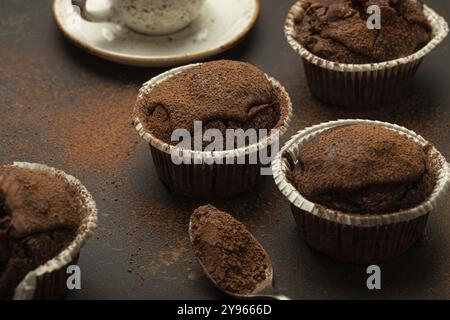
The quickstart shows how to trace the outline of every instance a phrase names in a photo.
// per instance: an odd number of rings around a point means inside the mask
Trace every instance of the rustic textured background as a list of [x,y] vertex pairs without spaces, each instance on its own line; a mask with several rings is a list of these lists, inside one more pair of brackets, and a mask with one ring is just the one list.
[[[191,209],[205,202],[183,199],[169,193],[157,179],[147,146],[138,137],[131,125],[130,112],[140,84],[164,70],[132,68],[113,64],[88,55],[68,43],[56,28],[51,16],[51,1],[2,0],[0,6],[0,142],[0,162],[6,164],[17,160],[45,163],[62,169],[80,178],[96,198],[100,214],[100,226],[97,234],[84,249],[80,262],[82,270],[82,291],[68,293],[67,299],[134,298],[181,298],[206,299],[223,297],[204,277],[189,248],[187,234],[187,223]],[[233,200],[214,202],[220,208],[228,210],[244,221],[271,254],[280,287],[289,297],[301,299],[343,298],[450,298],[450,206],[448,202],[433,213],[426,236],[405,255],[382,265],[383,277],[383,291],[369,292],[365,286],[365,267],[337,263],[307,248],[295,226],[287,203],[277,191],[270,178],[262,186]],[[450,39],[429,55],[418,73],[408,98],[394,106],[372,111],[347,111],[322,104],[313,98],[308,90],[299,58],[289,47],[283,35],[283,22],[292,1],[263,0],[261,16],[255,28],[239,46],[218,58],[229,58],[251,62],[277,78],[286,86],[294,101],[295,117],[290,134],[307,126],[334,119],[356,117],[382,120],[396,123],[414,130],[436,144],[446,157],[450,158],[449,130],[450,126]],[[449,1],[427,0],[429,4],[450,21],[450,5]]]

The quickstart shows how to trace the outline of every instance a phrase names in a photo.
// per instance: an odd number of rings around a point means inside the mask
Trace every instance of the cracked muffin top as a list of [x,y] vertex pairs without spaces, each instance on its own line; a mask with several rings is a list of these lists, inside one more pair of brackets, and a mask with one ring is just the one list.
[[[297,41],[314,54],[324,59],[340,63],[361,64],[383,62],[408,56],[423,48],[432,38],[432,29],[423,12],[423,6],[418,0],[302,0],[302,6],[304,10],[299,16],[295,17],[295,27]],[[367,22],[369,15],[366,9],[372,5],[378,5],[381,13],[381,29],[368,29]]]
[[9,166],[0,167],[0,299],[11,299],[17,286],[29,272],[57,256],[75,238],[77,230],[81,222],[81,200],[76,190],[61,177],[41,171]]
[[430,145],[423,147],[411,139],[392,130],[378,126],[362,124],[338,127],[326,131],[305,144],[301,149],[297,167],[287,175],[291,182],[306,199],[328,208],[348,213],[367,214],[393,213],[405,209],[410,209],[422,203],[432,194],[436,181],[435,174],[431,168],[429,158]]
[[205,63],[186,70],[168,79],[156,86],[142,98],[138,100],[135,110],[135,117],[139,118],[145,129],[153,135],[166,143],[174,145],[178,143],[171,141],[172,132],[177,129],[186,129],[194,137],[194,121],[202,121],[203,131],[210,129],[218,129],[224,134],[227,129],[273,129],[281,125],[287,113],[287,103],[278,88],[274,87],[263,72],[251,64],[240,62],[223,60]]

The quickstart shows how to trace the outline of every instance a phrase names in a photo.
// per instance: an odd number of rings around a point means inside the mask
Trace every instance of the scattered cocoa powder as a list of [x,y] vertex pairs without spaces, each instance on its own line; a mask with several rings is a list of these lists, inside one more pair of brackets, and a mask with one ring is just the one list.
[[207,273],[211,275],[217,285],[227,291],[239,295],[244,295],[252,293],[259,284],[266,279],[266,273],[271,264],[268,255],[261,246],[242,223],[233,218],[230,214],[221,211],[210,205],[197,208],[194,212],[191,218],[191,233],[193,249],[201,262]]
[[[109,97],[108,102],[103,104],[96,103],[92,104],[79,105],[70,116],[65,110],[57,110],[51,115],[46,115],[53,124],[62,129],[58,135],[50,133],[48,140],[58,148],[62,154],[66,155],[64,160],[69,167],[75,167],[79,170],[109,172],[110,175],[119,174],[120,166],[131,164],[130,157],[139,141],[131,124],[130,106],[126,105],[118,106],[111,106]],[[111,96],[116,96],[119,101],[123,101],[124,97],[119,92],[114,92],[112,88],[106,88],[100,95]],[[116,188],[120,187],[119,182],[111,179],[110,184]]]
[[[130,273],[136,274],[141,282],[144,282],[147,276],[156,272],[163,273],[168,269],[179,263],[185,265],[190,263],[191,259],[188,254],[190,249],[189,239],[187,229],[190,213],[173,205],[166,205],[154,203],[149,201],[143,196],[135,196],[135,201],[129,205],[133,210],[133,215],[131,218],[131,225],[127,230],[127,234],[130,240],[130,247],[136,248],[132,252],[128,260]],[[160,239],[153,244],[154,250],[144,249],[146,240],[149,233]]]

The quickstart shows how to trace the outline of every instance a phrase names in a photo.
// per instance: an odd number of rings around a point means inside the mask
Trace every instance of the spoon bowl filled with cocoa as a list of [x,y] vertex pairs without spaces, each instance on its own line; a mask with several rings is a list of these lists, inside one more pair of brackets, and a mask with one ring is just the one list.
[[194,252],[205,274],[221,291],[233,297],[241,299],[260,299],[289,300],[289,298],[279,293],[274,284],[273,268],[269,256],[262,246],[243,224],[227,213],[219,210],[211,205],[206,205],[196,209],[190,218],[189,231],[190,240]]

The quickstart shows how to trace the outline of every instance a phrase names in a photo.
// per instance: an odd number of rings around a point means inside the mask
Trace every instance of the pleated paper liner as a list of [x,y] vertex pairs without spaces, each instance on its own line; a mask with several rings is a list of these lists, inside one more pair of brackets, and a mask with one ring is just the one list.
[[[249,190],[255,186],[265,177],[261,175],[262,165],[258,158],[257,164],[249,164],[249,158],[256,154],[258,156],[260,150],[271,147],[272,139],[271,135],[257,143],[243,148],[224,151],[205,152],[179,148],[166,143],[146,131],[139,117],[135,116],[134,123],[139,134],[150,146],[152,157],[160,180],[174,193],[193,198],[205,198],[209,199],[228,198]],[[283,86],[273,78],[267,77],[286,104],[288,109],[284,117],[283,122],[279,128],[279,138],[288,130],[292,114],[292,103],[288,94]],[[168,71],[152,79],[141,88],[138,100],[142,99],[144,95],[149,93],[154,87],[175,75],[200,64],[191,64]],[[172,152],[183,154],[184,158],[190,159],[190,164],[174,164],[171,157]],[[237,159],[245,156],[246,160],[245,164],[238,164],[235,160],[234,164],[227,164],[226,159]]]
[[407,57],[385,62],[366,64],[345,64],[326,60],[315,55],[309,51],[296,40],[295,19],[303,10],[302,5],[302,0],[299,0],[290,10],[285,25],[285,34],[290,45],[302,58],[308,84],[311,91],[318,99],[326,103],[349,108],[366,109],[380,108],[387,104],[393,103],[404,97],[408,90],[412,79],[416,73],[424,57],[429,53],[445,39],[449,31],[447,22],[428,6],[424,5],[424,13],[432,28],[433,38],[427,45],[417,52]]
[[370,215],[350,214],[327,208],[311,202],[301,195],[286,177],[287,173],[294,169],[300,151],[303,145],[326,130],[339,126],[355,124],[373,124],[393,130],[412,139],[423,146],[429,144],[426,140],[412,131],[397,125],[377,121],[363,120],[338,120],[317,125],[300,131],[290,139],[273,162],[274,180],[279,189],[290,203],[293,215],[308,245],[340,261],[356,263],[377,263],[398,256],[407,250],[424,232],[427,222],[428,216],[439,202],[444,200],[450,184],[450,167],[440,152],[433,147],[429,153],[431,165],[437,173],[437,183],[429,199],[418,206],[409,210],[387,214]]
[[76,265],[82,247],[95,231],[97,224],[97,210],[96,205],[91,195],[83,185],[76,178],[61,171],[41,164],[17,162],[12,165],[15,166],[35,170],[45,171],[67,180],[74,189],[81,195],[82,203],[82,211],[83,217],[75,238],[63,251],[54,258],[30,272],[26,276],[16,288],[13,299],[16,300],[29,300],[33,299],[40,300],[62,299],[67,291],[67,267],[71,265]]

